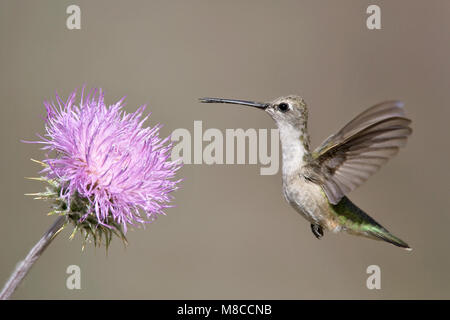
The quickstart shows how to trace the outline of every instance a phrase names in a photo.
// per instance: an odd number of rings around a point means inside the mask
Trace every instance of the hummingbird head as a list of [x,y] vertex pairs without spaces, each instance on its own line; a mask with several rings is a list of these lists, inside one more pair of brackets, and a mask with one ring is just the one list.
[[301,129],[306,128],[306,126],[308,115],[307,105],[301,97],[294,95],[282,97],[276,99],[271,102],[267,102],[263,103],[259,102],[243,100],[212,98],[201,98],[200,101],[204,103],[222,103],[235,104],[259,108],[260,109],[265,111],[276,121],[278,128],[287,126]]
[[301,97],[294,95],[289,96],[281,97],[274,100],[267,105],[266,111],[276,122],[278,127],[286,126],[290,126],[298,128],[302,128],[306,126],[308,115],[307,105]]

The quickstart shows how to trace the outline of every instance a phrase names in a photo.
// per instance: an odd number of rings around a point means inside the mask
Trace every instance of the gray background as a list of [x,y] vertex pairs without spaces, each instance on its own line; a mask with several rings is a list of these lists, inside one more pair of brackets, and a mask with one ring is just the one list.
[[[164,123],[163,136],[178,128],[193,129],[193,120],[203,120],[204,128],[275,128],[273,121],[262,112],[231,106],[198,104],[197,98],[204,96],[265,100],[288,94],[301,94],[310,106],[310,131],[314,147],[365,108],[386,99],[402,99],[413,122],[414,132],[406,148],[365,184],[351,194],[351,199],[415,249],[409,253],[387,244],[346,235],[327,234],[320,242],[311,235],[308,223],[286,204],[281,193],[281,175],[260,176],[258,165],[186,165],[178,174],[185,178],[182,188],[175,193],[177,206],[147,228],[128,232],[129,246],[125,249],[116,238],[108,253],[91,245],[82,253],[80,236],[69,242],[70,230],[65,230],[46,251],[13,297],[25,299],[129,298],[146,299],[284,298],[288,299],[319,298],[366,298],[371,299],[450,298],[449,207],[448,143],[450,56],[449,25],[450,1],[174,1],[0,1],[0,95],[1,99],[0,280],[5,281],[14,267],[52,222],[53,218],[45,216],[49,205],[22,194],[42,190],[41,183],[23,179],[35,175],[39,169],[29,158],[42,159],[44,155],[37,145],[22,144],[19,139],[33,139],[36,132],[43,133],[43,99],[52,99],[55,89],[64,97],[82,84],[103,87],[108,104],[127,94],[127,111],[133,111],[146,102],[153,113],[149,124]],[[367,5],[377,3],[382,8],[382,31],[368,31],[365,25]],[[366,289],[366,267],[372,264],[380,265],[382,274],[382,290]],[[66,29],[66,7],[70,4],[81,5],[82,30]],[[66,267],[72,264],[79,265],[82,273],[81,290],[66,290]]]

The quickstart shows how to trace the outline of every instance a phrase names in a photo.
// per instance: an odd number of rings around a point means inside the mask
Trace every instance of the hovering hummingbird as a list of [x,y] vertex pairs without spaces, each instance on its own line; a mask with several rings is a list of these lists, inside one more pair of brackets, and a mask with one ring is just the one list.
[[326,139],[321,145],[311,152],[309,135],[307,130],[308,116],[308,107],[302,98],[293,95],[279,98],[267,103],[261,103],[252,101],[214,98],[203,98],[199,100],[204,103],[223,103],[244,105],[258,108],[267,112],[275,121],[279,130],[282,149],[282,168],[283,194],[288,203],[311,223],[311,231],[319,239],[323,236],[324,230],[335,232],[345,231],[351,234],[388,242],[396,246],[411,250],[408,244],[392,234],[349,200],[346,195],[362,184],[385,163],[398,152],[399,148],[405,145],[407,138],[412,132],[410,126],[411,120],[406,118],[402,102],[396,101],[383,102],[368,109],[357,116],[340,130]]

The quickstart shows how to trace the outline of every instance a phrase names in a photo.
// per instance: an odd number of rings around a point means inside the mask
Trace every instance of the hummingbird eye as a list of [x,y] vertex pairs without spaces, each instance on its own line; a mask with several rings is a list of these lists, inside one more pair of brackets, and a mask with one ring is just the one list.
[[289,110],[289,105],[286,103],[281,103],[278,105],[278,109],[283,112],[285,112]]

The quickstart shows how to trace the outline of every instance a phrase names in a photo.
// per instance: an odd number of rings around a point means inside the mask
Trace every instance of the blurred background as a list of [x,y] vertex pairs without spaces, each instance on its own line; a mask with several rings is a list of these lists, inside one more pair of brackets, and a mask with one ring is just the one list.
[[[450,3],[446,1],[210,1],[147,1],[0,1],[0,126],[1,166],[0,281],[2,286],[14,268],[55,219],[47,216],[49,204],[23,195],[43,190],[41,183],[24,179],[38,174],[39,166],[28,159],[43,159],[44,153],[35,145],[22,144],[21,139],[33,139],[36,133],[43,133],[44,100],[53,98],[56,89],[63,97],[83,85],[104,88],[107,103],[113,103],[126,94],[128,112],[147,102],[152,113],[149,124],[164,123],[162,134],[166,136],[178,127],[193,131],[193,120],[202,120],[204,129],[211,128],[275,128],[274,122],[262,112],[236,106],[199,104],[198,97],[211,96],[267,101],[288,94],[300,94],[310,106],[309,129],[314,147],[365,108],[387,99],[403,99],[414,131],[406,147],[365,184],[350,195],[352,200],[392,232],[409,243],[415,250],[407,252],[388,244],[343,234],[327,234],[319,242],[311,233],[309,224],[286,203],[281,194],[281,175],[261,176],[259,165],[185,165],[178,175],[185,179],[180,190],[175,193],[177,207],[144,229],[128,232],[129,247],[125,247],[115,238],[109,251],[89,245],[82,252],[80,235],[68,241],[71,230],[67,229],[54,241],[34,267],[13,297],[17,299],[411,299],[450,299],[449,131],[450,71]],[[66,9],[71,3],[81,7],[81,30],[68,30]],[[381,30],[368,30],[366,9],[372,3],[381,7]],[[81,267],[81,290],[68,290],[66,269],[70,264]],[[367,290],[368,265],[378,265],[381,269],[381,290]]]

